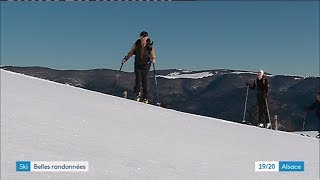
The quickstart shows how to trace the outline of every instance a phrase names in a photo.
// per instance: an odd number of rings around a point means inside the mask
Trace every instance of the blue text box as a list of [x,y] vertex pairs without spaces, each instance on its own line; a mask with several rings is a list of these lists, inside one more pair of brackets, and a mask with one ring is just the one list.
[[30,170],[30,161],[16,161],[16,171],[21,172],[29,172]]
[[279,171],[282,172],[303,172],[304,170],[304,161],[279,161]]

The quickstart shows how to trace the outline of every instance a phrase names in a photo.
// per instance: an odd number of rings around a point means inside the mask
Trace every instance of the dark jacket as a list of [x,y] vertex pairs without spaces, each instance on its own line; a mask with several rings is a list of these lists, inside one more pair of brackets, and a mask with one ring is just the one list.
[[269,85],[268,81],[265,76],[260,80],[258,78],[254,80],[253,84],[249,86],[250,89],[257,90],[258,93],[262,93],[267,95],[269,92]]
[[146,64],[150,63],[151,59],[151,56],[150,56],[152,49],[152,43],[150,39],[147,40],[147,44],[146,45],[142,50],[141,41],[140,39],[136,41],[135,45],[135,49],[133,53],[135,56],[135,64]]
[[148,65],[151,59],[153,60],[156,58],[155,53],[155,49],[153,43],[154,42],[149,39],[147,39],[147,43],[146,45],[142,47],[141,45],[141,41],[140,39],[135,42],[130,51],[129,51],[124,59],[125,60],[127,60],[134,55],[135,55],[135,65]]
[[316,111],[316,115],[317,115],[319,119],[320,117],[320,102],[319,101],[315,101],[314,103],[310,105],[307,109],[309,111],[315,110]]

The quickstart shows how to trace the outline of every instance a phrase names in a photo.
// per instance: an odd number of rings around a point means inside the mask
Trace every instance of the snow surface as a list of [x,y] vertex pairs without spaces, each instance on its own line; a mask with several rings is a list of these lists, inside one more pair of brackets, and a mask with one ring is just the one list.
[[[125,179],[144,180],[255,180],[314,180],[319,179],[319,140],[294,134],[258,128],[234,123],[222,120],[179,112],[86,90],[1,70],[1,180],[42,180],[46,179],[63,180],[121,180]],[[47,161],[89,161],[89,172],[75,173],[38,172],[22,173],[15,172],[15,164],[16,160]],[[254,161],[272,161],[301,160],[305,162],[305,172],[293,173],[267,172],[259,173],[254,171]]]
[[160,77],[168,79],[181,79],[179,78],[188,79],[201,79],[207,77],[209,77],[213,75],[211,72],[202,72],[196,73],[182,74],[179,72],[174,72],[172,73],[171,73],[167,75],[157,75],[157,77]]
[[258,73],[254,72],[242,71],[234,71],[230,73],[235,74],[252,74],[256,75]]
[[[158,75],[155,77],[160,77],[168,79],[200,79],[212,76],[215,75],[211,72],[195,72],[187,70],[181,70],[180,68],[179,72],[173,72],[166,75]],[[229,70],[220,70],[222,71],[226,71],[222,73],[219,75],[226,74],[235,74],[239,75],[244,74],[250,74],[255,75],[258,73],[251,71],[233,71],[229,72]],[[303,79],[305,77],[294,75],[284,75],[282,76],[293,77],[297,80]],[[266,74],[267,77],[271,77],[280,76],[282,75],[278,75]],[[213,73],[218,74],[217,70]]]

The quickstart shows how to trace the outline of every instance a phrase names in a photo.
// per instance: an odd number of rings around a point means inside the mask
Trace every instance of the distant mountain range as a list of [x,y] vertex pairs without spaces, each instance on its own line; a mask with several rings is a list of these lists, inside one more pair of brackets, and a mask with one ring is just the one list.
[[[201,71],[189,71],[183,70],[171,69],[169,70],[160,70],[156,72],[160,96],[160,101],[164,107],[180,111],[223,119],[238,122],[242,122],[246,89],[245,82],[252,82],[256,77],[255,72],[220,69]],[[319,91],[320,83],[320,77],[306,77],[291,75],[278,75],[266,74],[270,84],[270,97],[269,104],[271,117],[278,115],[279,130],[292,131],[301,131],[305,109],[305,107],[315,101],[315,93]],[[111,87],[116,77],[117,71],[108,69],[79,70],[58,70],[42,67],[25,67],[3,66],[2,69],[20,73],[44,79],[103,93],[110,94]],[[122,96],[124,91],[128,91],[128,98],[133,98],[134,73],[126,72],[121,72],[119,76],[118,81],[112,94],[118,96]],[[255,113],[255,92],[250,90],[248,101],[247,121],[254,121]],[[315,130],[319,122],[316,118],[314,112],[308,114],[305,129],[308,130]],[[153,72],[150,72],[150,87],[151,103],[155,105],[156,93]]]

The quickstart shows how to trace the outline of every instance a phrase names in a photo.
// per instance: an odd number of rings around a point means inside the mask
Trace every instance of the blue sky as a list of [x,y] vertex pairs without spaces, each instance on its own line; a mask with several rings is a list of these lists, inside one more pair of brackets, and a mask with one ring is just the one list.
[[[151,39],[155,42],[158,69],[170,69],[175,68],[191,70],[202,70],[223,68],[227,69],[256,70],[261,68],[268,72],[276,74],[294,74],[308,76],[319,76],[319,1],[271,1],[235,1],[229,2],[217,1],[209,2],[198,2],[1,2],[1,65],[42,66],[60,69],[81,69],[104,68],[119,69],[120,61],[129,50],[143,29],[148,31]],[[124,70],[133,71],[133,58],[125,66]]]

